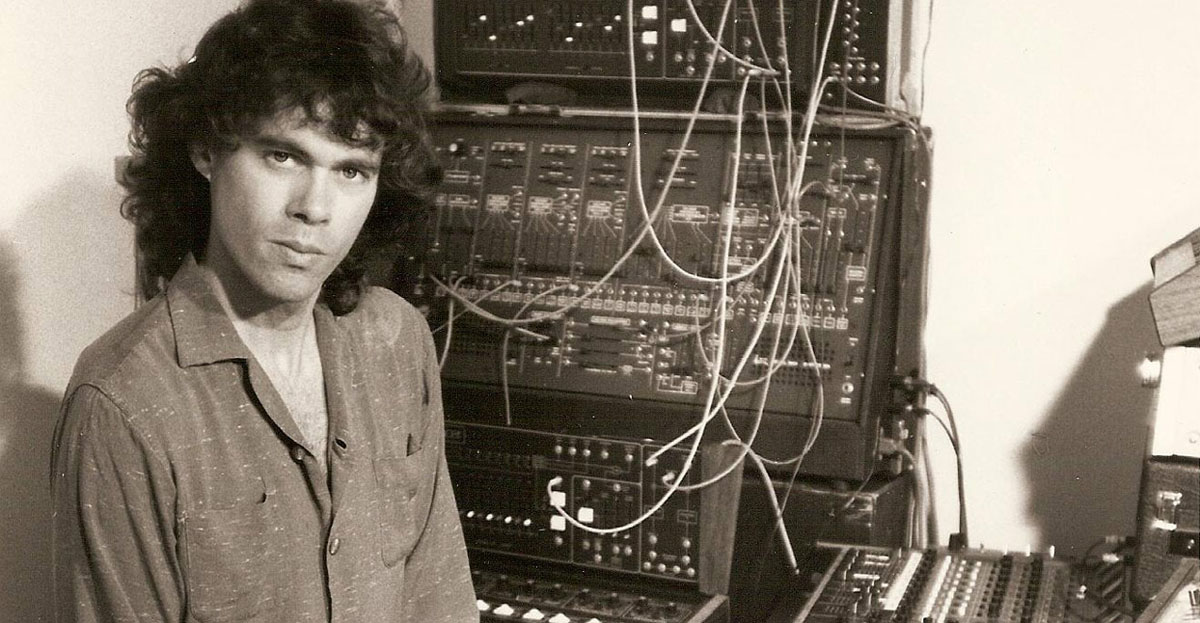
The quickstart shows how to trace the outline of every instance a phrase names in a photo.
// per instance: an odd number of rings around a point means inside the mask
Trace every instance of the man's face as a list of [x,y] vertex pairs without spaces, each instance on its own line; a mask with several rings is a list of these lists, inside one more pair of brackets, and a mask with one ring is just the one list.
[[286,111],[265,123],[256,135],[240,139],[235,149],[193,149],[193,160],[198,171],[210,180],[212,212],[210,231],[204,262],[219,278],[230,296],[260,308],[315,301],[323,283],[350,250],[375,200],[381,151],[349,145],[311,121],[300,110]]

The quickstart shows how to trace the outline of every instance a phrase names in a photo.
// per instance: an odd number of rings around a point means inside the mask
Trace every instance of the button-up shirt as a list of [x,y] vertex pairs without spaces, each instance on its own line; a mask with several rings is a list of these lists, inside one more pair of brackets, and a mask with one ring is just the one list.
[[304,447],[299,429],[265,373],[236,332],[198,266],[189,258],[163,294],[147,303],[88,348],[80,358],[65,396],[54,441],[53,464],[55,601],[59,621],[206,622],[459,623],[478,619],[462,534],[445,461],[441,400],[434,346],[423,317],[413,307],[386,289],[368,289],[357,310],[336,318],[321,304],[314,311],[329,414],[327,470]]

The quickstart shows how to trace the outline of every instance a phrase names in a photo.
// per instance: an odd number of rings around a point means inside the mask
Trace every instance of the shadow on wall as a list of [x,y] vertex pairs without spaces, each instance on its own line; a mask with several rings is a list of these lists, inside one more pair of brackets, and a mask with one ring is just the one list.
[[1042,548],[1054,545],[1062,554],[1078,556],[1092,543],[1106,535],[1132,535],[1135,531],[1138,492],[1153,393],[1141,387],[1135,368],[1146,353],[1160,349],[1148,304],[1149,283],[1111,306],[1103,326],[1039,428],[1030,435],[1021,452],[1031,495],[1027,510],[1030,523],[1040,528]]
[[69,371],[80,350],[133,307],[127,291],[132,285],[132,244],[128,226],[117,213],[122,194],[104,171],[79,168],[64,172],[60,180],[25,207],[11,228],[0,232],[0,620],[28,622],[51,621],[51,546],[50,445],[59,405]]
[[0,237],[0,501],[0,589],[0,610],[9,621],[50,621],[50,529],[49,458],[50,442],[60,396],[47,389],[28,384],[25,371],[24,332],[19,304],[21,287],[15,252],[11,241]]

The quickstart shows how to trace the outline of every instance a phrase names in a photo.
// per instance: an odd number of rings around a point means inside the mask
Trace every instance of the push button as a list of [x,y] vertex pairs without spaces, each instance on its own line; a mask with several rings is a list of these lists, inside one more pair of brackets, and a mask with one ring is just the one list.
[[306,451],[302,446],[298,445],[294,445],[291,449],[291,456],[295,462],[303,462]]
[[328,551],[331,556],[336,555],[340,548],[340,538],[336,537],[329,541]]

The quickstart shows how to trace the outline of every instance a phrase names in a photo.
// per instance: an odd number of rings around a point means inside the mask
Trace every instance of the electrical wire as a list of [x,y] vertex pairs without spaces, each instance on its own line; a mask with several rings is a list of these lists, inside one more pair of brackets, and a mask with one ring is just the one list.
[[[647,463],[652,464],[664,453],[693,438],[681,471],[668,484],[668,490],[644,514],[624,526],[603,528],[585,525],[566,512],[562,504],[554,504],[561,478],[551,479],[546,488],[556,511],[577,528],[597,534],[610,534],[630,529],[654,514],[678,490],[690,491],[711,485],[737,467],[748,456],[758,468],[775,497],[765,465],[794,465],[782,502],[773,499],[773,510],[782,529],[782,513],[802,462],[817,440],[823,420],[825,399],[821,365],[815,354],[803,288],[805,270],[817,271],[822,254],[803,240],[804,225],[798,217],[801,199],[824,182],[803,180],[821,97],[836,77],[822,77],[838,3],[833,3],[799,137],[792,126],[791,73],[786,64],[785,4],[777,1],[784,63],[783,71],[774,68],[763,42],[755,7],[750,3],[752,20],[766,67],[742,60],[720,45],[734,0],[726,1],[714,36],[702,22],[692,1],[685,0],[692,17],[712,48],[696,101],[662,186],[651,204],[643,188],[640,119],[642,115],[638,101],[632,0],[626,2],[629,51],[633,133],[632,145],[634,201],[644,221],[626,249],[603,276],[588,286],[560,284],[536,294],[509,319],[484,310],[479,303],[503,289],[521,284],[512,279],[472,301],[457,291],[461,278],[451,288],[434,277],[430,278],[450,297],[443,362],[448,354],[455,316],[468,312],[504,327],[501,362],[506,422],[511,426],[507,366],[510,335],[515,332],[541,342],[549,338],[523,327],[539,322],[556,321],[604,288],[649,237],[659,263],[693,283],[710,285],[717,289],[709,321],[683,333],[667,336],[663,339],[695,335],[710,378],[701,421],[653,453]],[[668,195],[687,149],[713,70],[722,54],[745,69],[738,96],[729,201],[720,215],[721,228],[718,277],[697,274],[678,264],[659,238],[654,226],[662,217]],[[738,270],[730,273],[730,245],[738,212],[737,195],[747,88],[751,79],[758,79],[775,222],[760,253],[750,261],[739,261]],[[800,454],[783,460],[762,457],[753,447],[773,375],[785,366],[800,335],[805,355],[800,365],[814,374],[811,424]],[[708,422],[721,413],[737,438],[724,405],[735,388],[759,385],[750,434],[741,441],[742,455],[716,477],[694,485],[682,485],[693,464]],[[779,258],[751,334],[727,378],[722,373],[723,363],[734,356],[726,353],[728,315],[747,290],[730,299],[728,286],[760,272],[772,257]],[[787,139],[780,161],[783,166],[783,185],[779,183],[769,129],[765,94],[768,81],[782,96]],[[768,322],[776,325],[764,372],[750,380],[741,376],[756,351]],[[536,301],[566,287],[575,294],[558,307],[530,318],[521,317]],[[812,267],[803,263],[805,245],[814,253]],[[902,123],[893,118],[875,118],[870,124]],[[789,324],[788,307],[794,296],[795,320]],[[711,337],[712,359],[704,343],[706,333]],[[919,471],[916,459],[910,452],[906,458]],[[772,322],[777,305],[781,310],[780,321]],[[456,301],[464,310],[455,313]],[[780,77],[787,88],[780,89]],[[828,218],[828,207],[821,218]]]
[[[639,517],[621,526],[605,528],[596,528],[585,524],[570,515],[561,504],[557,503],[554,487],[562,483],[562,478],[557,476],[549,480],[546,489],[553,509],[569,523],[581,530],[595,534],[615,534],[637,526],[656,513],[676,492],[690,470],[698,452],[703,435],[697,434],[678,474],[668,485],[668,490]],[[640,157],[640,131],[637,111],[636,64],[633,57],[633,0],[627,0],[627,26],[630,54],[631,78],[635,110],[633,116],[634,128],[635,184],[640,197],[642,192]],[[690,120],[681,145],[671,169],[655,212],[661,207],[683,154],[695,120],[702,95],[697,98],[697,109]],[[725,290],[726,281],[719,284],[717,330],[720,335],[724,335],[725,323],[724,307],[726,295]],[[623,257],[627,259],[636,248],[647,231],[653,231],[653,218],[648,218],[641,233]],[[722,264],[723,276],[727,276],[728,264],[728,248],[729,240],[727,235]],[[711,404],[717,385],[715,378],[706,398],[706,412]],[[722,33],[732,0],[725,4],[718,36]],[[715,64],[715,59],[710,62],[705,77],[705,85]],[[721,359],[723,348],[723,340],[719,340],[717,360]],[[615,266],[609,274],[615,273]],[[732,228],[732,218],[728,226]]]
[[[504,404],[505,423],[508,427],[512,425],[511,403],[510,398],[508,375],[508,346],[511,333],[514,329],[505,329],[501,343],[501,381]],[[514,315],[514,319],[518,318],[540,299],[566,287],[564,283],[545,290],[531,297]],[[546,336],[538,336],[544,339],[550,339]]]
[[930,384],[929,391],[941,404],[945,410],[947,419],[949,423],[949,430],[952,435],[952,441],[956,459],[956,466],[958,485],[959,515],[959,522],[958,529],[963,543],[969,543],[966,498],[963,474],[961,441],[952,407],[947,397],[936,385]]
[[[708,421],[718,413],[723,406],[723,401],[718,405],[713,404],[714,393],[720,382],[719,363],[724,360],[724,344],[727,295],[725,289],[730,280],[728,271],[729,247],[736,204],[737,175],[739,168],[741,148],[741,122],[744,117],[745,92],[751,75],[747,74],[744,78],[738,100],[737,128],[735,136],[733,179],[730,185],[733,190],[729,203],[729,210],[722,220],[724,226],[723,249],[719,257],[721,261],[720,279],[718,283],[719,295],[716,300],[715,311],[717,315],[717,343],[714,361],[711,365],[713,381],[706,396],[704,414],[701,422],[670,442],[651,456],[647,463],[652,464],[661,454],[690,436],[695,435],[693,446],[682,471],[671,484],[671,488],[659,501],[654,510],[679,488],[689,468]],[[643,229],[643,233],[647,233],[656,241],[661,258],[670,258],[658,241],[652,226],[661,210],[678,166],[685,152],[695,115],[689,121],[688,127],[656,203],[654,210],[647,212],[645,198],[642,194],[640,135],[636,97],[636,67],[631,58],[631,75],[634,97],[634,139],[633,143],[635,159],[633,166],[639,207],[643,210],[645,222],[650,226]],[[818,71],[818,83],[814,88],[805,122],[801,153],[798,159],[798,168],[802,173],[817,108],[816,102],[820,92],[830,83],[829,79],[822,80]],[[802,453],[796,462],[798,468],[800,459],[811,449],[819,429],[820,417],[823,410],[823,394],[818,375],[818,412]],[[590,532],[603,533],[618,532],[622,529],[597,529],[579,523],[560,507],[556,507],[557,511],[575,526]],[[803,179],[798,178],[793,181],[789,194],[789,206],[795,205],[792,201],[798,202]],[[739,362],[739,367],[731,377],[735,381],[752,351],[755,338]],[[731,3],[726,2],[718,32],[718,37],[722,33]],[[832,20],[826,35],[826,49],[832,33]],[[653,513],[648,512],[641,519],[635,520],[628,527],[636,525]],[[629,31],[630,46],[633,50],[633,35],[631,25]],[[711,61],[706,72],[705,83],[711,73],[712,67]],[[632,2],[627,2],[627,9],[632,19]],[[807,328],[801,319],[798,323],[805,331],[807,338]],[[805,339],[811,354],[811,339]],[[640,244],[640,240],[631,245],[631,249]],[[728,397],[728,392],[724,392],[723,399]],[[803,310],[798,306],[798,315]],[[548,485],[548,492],[552,489],[552,485]],[[816,360],[814,352],[811,360]]]
[[[446,331],[441,356],[438,362],[439,371],[443,369],[446,361],[448,357],[453,336],[453,323],[457,316],[454,310],[454,303],[455,299],[451,297],[448,302],[447,315],[447,319],[443,325],[432,332],[435,333],[444,327]],[[453,284],[454,288],[458,288],[462,281],[466,279],[466,274],[457,278]],[[507,284],[502,284],[502,287]]]
[[[826,32],[821,57],[822,61],[818,68],[814,87],[811,92],[809,106],[804,122],[803,133],[801,143],[801,151],[797,159],[798,163],[797,168],[802,174],[794,177],[789,194],[788,204],[789,208],[797,205],[801,195],[800,191],[803,187],[803,179],[802,175],[807,157],[807,150],[809,145],[820,95],[832,79],[821,79],[821,69],[824,65],[825,52],[831,42],[833,21],[836,14],[836,3],[834,3],[833,10],[829,17],[829,25]],[[710,411],[711,404],[706,401],[706,407],[701,421],[687,431],[670,442],[652,458],[672,447],[693,434],[701,435],[706,425],[716,413],[716,411]],[[795,459],[798,465],[815,442],[816,434],[819,430],[820,413],[818,413],[814,424],[810,429],[810,433],[803,450]],[[735,154],[740,154],[740,145],[741,133],[740,123],[742,115],[740,108],[744,101],[739,99],[738,131],[736,137]],[[718,382],[720,362],[724,359],[720,356],[716,356],[714,365],[712,363],[714,383]],[[821,397],[821,403],[823,407],[823,385],[818,374],[818,381],[815,385],[818,389],[818,393]],[[736,191],[736,177],[739,167],[735,166],[733,168],[734,182],[730,185]],[[816,362],[816,356],[811,347],[811,339],[807,341],[812,360]],[[727,2],[726,7],[726,13],[722,15],[722,30],[729,6]],[[637,117],[636,110],[634,115],[635,125],[635,136],[639,135],[636,122]],[[673,177],[673,169],[671,174],[667,177],[668,183],[666,187],[669,188],[669,182]],[[724,337],[723,326],[717,336]],[[682,155],[682,148],[677,156],[676,163]],[[729,259],[723,252],[722,257],[725,262]],[[740,155],[733,161],[737,163],[740,159]],[[802,291],[797,283],[797,292]],[[807,338],[807,327],[803,328]],[[641,169],[635,163],[635,170]],[[743,82],[743,97],[744,93],[745,82]],[[747,350],[749,351],[753,346],[752,344]],[[735,373],[732,378],[738,378]],[[719,30],[718,36],[723,31]],[[719,343],[724,341],[719,339]]]
[[733,62],[752,72],[759,72],[763,75],[771,76],[779,75],[779,72],[770,67],[769,60],[767,67],[759,66],[738,57],[736,53],[729,50],[719,42],[720,32],[716,38],[708,31],[698,13],[692,0],[685,0],[685,4],[697,28],[714,49],[713,54],[723,54]]

